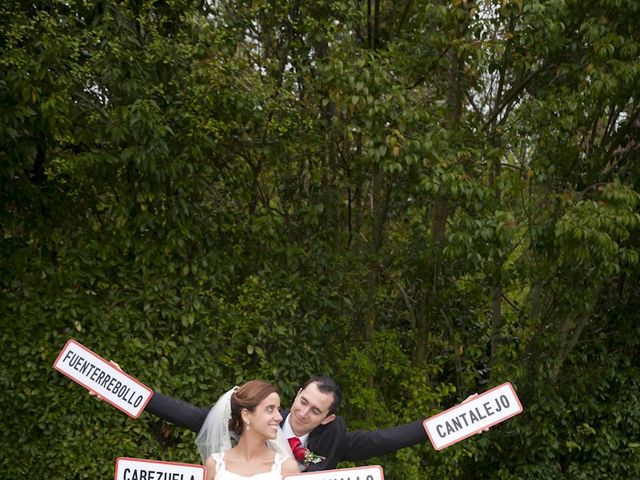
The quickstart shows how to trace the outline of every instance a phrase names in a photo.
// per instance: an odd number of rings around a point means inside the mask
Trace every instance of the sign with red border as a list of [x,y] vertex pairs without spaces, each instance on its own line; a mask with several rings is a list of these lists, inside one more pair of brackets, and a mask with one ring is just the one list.
[[384,480],[383,470],[379,465],[362,467],[338,469],[314,472],[309,472],[296,474],[284,475],[283,480],[362,480]]
[[153,394],[152,390],[134,378],[115,367],[104,359],[73,339],[69,339],[53,364],[54,368],[77,383],[101,396],[104,400],[133,418],[138,418]]
[[118,457],[116,461],[114,480],[205,480],[206,472],[206,468],[202,465],[189,464],[131,458],[123,457]]
[[490,427],[521,413],[523,408],[511,384],[507,382],[473,398],[425,420],[423,425],[434,448],[440,450]]

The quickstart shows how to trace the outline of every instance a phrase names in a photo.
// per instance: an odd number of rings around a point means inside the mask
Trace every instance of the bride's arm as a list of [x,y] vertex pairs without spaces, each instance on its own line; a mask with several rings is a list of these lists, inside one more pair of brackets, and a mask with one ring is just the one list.
[[295,460],[291,459],[286,459],[283,463],[281,467],[281,471],[282,475],[295,474],[300,473],[300,472],[298,464]]
[[214,480],[216,475],[216,471],[215,462],[212,457],[210,457],[206,460],[205,464],[206,472],[206,480]]

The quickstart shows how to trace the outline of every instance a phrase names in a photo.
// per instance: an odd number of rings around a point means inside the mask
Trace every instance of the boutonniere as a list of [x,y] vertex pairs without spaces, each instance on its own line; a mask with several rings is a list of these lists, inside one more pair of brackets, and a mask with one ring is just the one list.
[[319,463],[327,458],[314,453],[308,449],[303,446],[300,441],[298,437],[293,437],[288,439],[292,452],[296,460],[297,461],[306,465],[311,463],[315,464]]
[[315,464],[319,463],[325,459],[326,457],[316,454],[305,448],[305,451],[303,459],[303,463],[308,464],[313,463],[311,464]]

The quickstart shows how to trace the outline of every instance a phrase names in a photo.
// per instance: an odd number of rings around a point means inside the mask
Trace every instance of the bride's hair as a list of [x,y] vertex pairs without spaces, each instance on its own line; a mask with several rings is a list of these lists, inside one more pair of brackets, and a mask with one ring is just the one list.
[[236,388],[232,395],[230,400],[231,410],[231,417],[229,421],[229,430],[239,436],[241,435],[244,429],[244,425],[241,414],[242,410],[246,409],[253,412],[259,403],[263,401],[268,396],[273,393],[279,393],[278,387],[270,383],[259,380],[251,380]]

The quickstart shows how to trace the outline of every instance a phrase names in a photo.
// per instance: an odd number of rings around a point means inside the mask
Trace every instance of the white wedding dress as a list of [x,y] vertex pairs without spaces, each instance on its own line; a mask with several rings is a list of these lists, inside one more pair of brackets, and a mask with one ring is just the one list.
[[215,480],[282,480],[281,465],[288,458],[277,452],[275,454],[274,462],[270,471],[260,473],[249,476],[246,476],[234,473],[227,470],[224,460],[224,456],[225,452],[219,452],[211,455],[215,462],[216,466],[216,473]]

